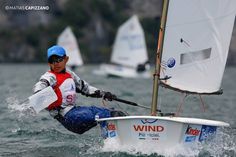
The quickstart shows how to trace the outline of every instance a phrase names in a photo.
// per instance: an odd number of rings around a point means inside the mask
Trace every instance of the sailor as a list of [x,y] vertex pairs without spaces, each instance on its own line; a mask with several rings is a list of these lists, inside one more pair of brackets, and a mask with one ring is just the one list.
[[109,101],[112,101],[112,98],[116,97],[113,93],[107,92],[101,90],[90,85],[85,81],[81,79],[73,72],[66,69],[66,64],[69,58],[66,54],[65,48],[56,45],[49,48],[47,52],[48,63],[50,70],[43,74],[39,80],[35,85],[33,91],[35,93],[49,86],[53,88],[58,98],[56,101],[48,106],[47,109],[53,117],[59,121],[65,128],[75,133],[82,134],[97,125],[95,117],[99,116],[99,118],[105,118],[113,116],[122,116],[126,115],[123,112],[105,108],[93,106],[76,106],[76,93],[79,93],[88,97],[102,98]]
[[137,72],[141,73],[145,71],[150,70],[150,63],[151,62],[147,61],[142,64],[138,64],[136,70]]

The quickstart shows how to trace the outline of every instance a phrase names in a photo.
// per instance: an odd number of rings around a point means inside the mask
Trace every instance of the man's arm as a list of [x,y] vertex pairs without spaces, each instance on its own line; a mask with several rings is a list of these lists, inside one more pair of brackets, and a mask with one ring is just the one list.
[[110,101],[112,101],[112,98],[116,96],[109,92],[106,92],[90,85],[86,81],[79,78],[74,72],[70,72],[75,82],[76,86],[76,91],[77,93],[81,93],[83,95],[96,98],[102,98],[106,99]]
[[39,82],[38,82],[34,85],[33,92],[34,93],[36,93],[40,91],[49,86],[54,86],[56,83],[56,79],[54,75],[54,74],[47,72],[41,76],[39,80]]
[[76,88],[76,92],[86,96],[95,97],[99,98],[102,97],[101,92],[101,90],[97,88],[90,85],[84,80],[80,79],[77,75],[73,73],[72,76],[75,82]]

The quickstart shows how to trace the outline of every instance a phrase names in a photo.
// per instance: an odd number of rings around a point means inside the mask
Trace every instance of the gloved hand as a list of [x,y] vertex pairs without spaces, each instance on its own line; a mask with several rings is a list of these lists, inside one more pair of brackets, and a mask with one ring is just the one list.
[[92,97],[101,98],[103,97],[104,93],[103,91],[97,90],[96,90],[92,96]]
[[116,99],[116,95],[113,94],[109,92],[104,92],[103,99],[105,100],[112,101],[115,97]]
[[96,90],[94,94],[90,96],[98,98],[103,98],[105,100],[112,101],[112,99],[116,98],[116,95],[115,95],[110,92],[108,92],[100,90]]

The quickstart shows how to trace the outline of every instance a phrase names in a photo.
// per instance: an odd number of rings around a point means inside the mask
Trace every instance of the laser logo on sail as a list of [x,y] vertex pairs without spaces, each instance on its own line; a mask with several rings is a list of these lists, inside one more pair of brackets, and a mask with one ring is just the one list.
[[169,58],[167,62],[167,66],[170,68],[174,67],[176,62],[174,58],[172,57],[170,58]]

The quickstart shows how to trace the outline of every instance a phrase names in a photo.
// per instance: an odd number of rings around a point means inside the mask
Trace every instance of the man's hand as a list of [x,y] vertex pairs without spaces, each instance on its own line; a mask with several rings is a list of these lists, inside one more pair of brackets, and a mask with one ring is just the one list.
[[103,91],[99,90],[95,91],[95,93],[93,95],[93,97],[102,98],[105,100],[112,101],[115,97],[116,99],[116,95],[115,95],[110,92]]
[[105,92],[103,98],[105,100],[112,101],[115,97],[116,99],[116,95],[113,94],[109,92]]

